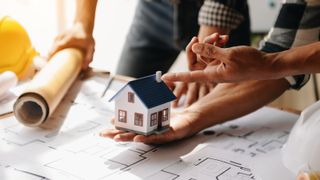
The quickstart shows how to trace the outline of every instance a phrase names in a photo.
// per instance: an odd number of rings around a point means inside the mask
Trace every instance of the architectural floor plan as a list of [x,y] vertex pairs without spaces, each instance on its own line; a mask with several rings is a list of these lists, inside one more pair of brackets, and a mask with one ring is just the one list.
[[146,179],[155,180],[171,179],[174,180],[191,179],[212,180],[210,179],[223,180],[235,179],[238,180],[251,180],[255,179],[255,178],[245,158],[226,151],[208,146],[207,146],[195,152],[191,153],[187,156],[182,158],[176,162],[162,169],[158,172],[146,178]]
[[[255,179],[256,175],[251,170],[250,161],[262,154],[266,154],[282,147],[287,138],[291,128],[298,116],[270,108],[263,108],[251,114],[227,123],[209,128],[189,139],[170,144],[159,146],[151,146],[139,143],[117,143],[112,140],[100,137],[99,132],[107,128],[112,128],[111,120],[113,115],[113,105],[106,100],[121,86],[116,80],[114,89],[108,90],[105,97],[101,98],[101,94],[105,89],[104,79],[92,78],[85,81],[79,80],[63,100],[57,111],[51,116],[51,121],[62,121],[57,129],[49,130],[25,127],[17,122],[13,116],[0,121],[0,179],[58,179],[79,180],[88,179],[92,180],[125,178],[132,179],[190,179],[230,179]],[[199,144],[202,148],[195,150]]]

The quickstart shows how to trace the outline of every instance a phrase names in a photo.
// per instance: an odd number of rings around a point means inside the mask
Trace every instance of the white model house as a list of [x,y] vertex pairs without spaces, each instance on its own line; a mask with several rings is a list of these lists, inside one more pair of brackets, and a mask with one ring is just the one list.
[[139,134],[148,135],[155,133],[160,133],[165,131],[169,127],[170,115],[170,102],[176,98],[169,88],[167,87],[165,83],[160,80],[161,72],[159,71],[154,75],[148,76],[135,80],[129,82],[114,95],[109,101],[115,100],[115,128],[123,130],[132,131]]

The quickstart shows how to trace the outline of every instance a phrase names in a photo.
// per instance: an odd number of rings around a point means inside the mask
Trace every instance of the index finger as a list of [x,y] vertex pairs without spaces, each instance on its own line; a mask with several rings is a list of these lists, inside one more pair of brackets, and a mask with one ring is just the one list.
[[175,81],[192,82],[201,82],[210,81],[210,80],[205,72],[201,70],[197,70],[195,71],[187,72],[169,73],[163,75],[162,78],[165,81]]

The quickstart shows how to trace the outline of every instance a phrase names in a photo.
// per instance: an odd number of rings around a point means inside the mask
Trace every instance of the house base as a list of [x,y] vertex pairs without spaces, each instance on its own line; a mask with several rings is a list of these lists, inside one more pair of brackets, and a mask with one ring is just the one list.
[[166,132],[169,131],[170,127],[169,129],[169,126],[164,127],[159,130],[157,129],[154,130],[149,132],[145,132],[137,131],[121,127],[115,126],[116,129],[125,131],[129,132],[133,132],[137,134],[142,135],[148,136],[154,134],[161,134]]
[[166,126],[160,129],[155,129],[157,130],[151,131],[155,134],[161,134],[166,132],[170,130],[169,126]]

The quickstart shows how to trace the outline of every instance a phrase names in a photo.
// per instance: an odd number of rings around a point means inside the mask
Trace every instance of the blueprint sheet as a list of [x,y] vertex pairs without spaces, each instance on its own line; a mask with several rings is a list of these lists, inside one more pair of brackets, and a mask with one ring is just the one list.
[[78,80],[49,120],[64,122],[56,129],[50,130],[27,128],[17,122],[13,116],[0,121],[0,180],[15,179],[33,180],[46,179],[88,180],[109,179],[205,179],[248,179],[259,179],[259,174],[254,174],[251,165],[259,157],[280,149],[287,139],[290,130],[298,116],[296,115],[270,108],[263,108],[253,113],[238,119],[206,129],[194,137],[174,143],[160,146],[151,146],[139,143],[117,143],[112,140],[99,137],[99,132],[104,129],[113,127],[110,121],[113,115],[113,104],[108,102],[109,98],[122,86],[123,82],[113,81],[110,89],[102,99],[101,95],[105,88],[105,79],[101,77],[93,77],[84,81]]

